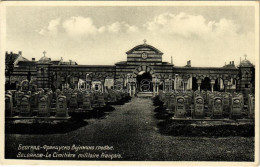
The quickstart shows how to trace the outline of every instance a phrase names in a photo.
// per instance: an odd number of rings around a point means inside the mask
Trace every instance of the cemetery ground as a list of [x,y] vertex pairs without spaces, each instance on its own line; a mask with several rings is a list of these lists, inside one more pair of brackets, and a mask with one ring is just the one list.
[[[37,153],[37,150],[18,150],[19,145],[28,146],[73,146],[107,146],[111,149],[105,150],[100,149],[90,150],[78,150],[76,155],[81,154],[86,156],[72,158],[68,158],[65,154],[73,153],[76,151],[66,151],[48,150],[47,152],[55,156],[50,158],[46,157],[39,159],[56,159],[60,160],[64,159],[81,160],[125,160],[132,161],[136,160],[161,161],[254,161],[254,136],[252,126],[246,125],[241,125],[233,127],[219,126],[218,130],[210,128],[204,129],[203,133],[199,130],[194,129],[185,133],[179,133],[187,129],[187,125],[182,129],[179,127],[178,135],[174,134],[173,124],[164,113],[159,114],[151,98],[139,98],[135,97],[129,102],[122,105],[114,105],[115,110],[100,115],[96,117],[87,118],[76,123],[66,124],[62,128],[67,130],[58,130],[54,133],[48,133],[40,134],[44,131],[44,127],[40,127],[37,134],[31,131],[20,133],[18,132],[6,133],[5,147],[6,149],[5,154],[6,158],[22,158],[29,159],[24,157],[17,157],[21,151],[24,155],[28,155],[25,153]],[[234,131],[239,132],[238,128],[244,132],[238,133],[234,133]],[[230,133],[222,135],[227,129]],[[246,129],[249,129],[250,133],[245,133]],[[116,155],[114,156],[100,156],[105,155]],[[202,134],[210,134],[212,135],[200,135]],[[100,155],[98,159],[96,155]],[[21,126],[20,130],[23,131]]]

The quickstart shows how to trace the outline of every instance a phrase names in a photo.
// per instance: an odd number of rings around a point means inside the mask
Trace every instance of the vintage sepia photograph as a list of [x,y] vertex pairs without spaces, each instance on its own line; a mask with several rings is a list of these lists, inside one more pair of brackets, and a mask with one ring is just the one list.
[[65,3],[41,5],[41,3],[25,4],[6,3],[4,7],[4,48],[2,57],[5,63],[3,76],[5,101],[2,107],[4,115],[4,154],[2,158],[6,160],[40,160],[51,161],[55,160],[88,161],[122,161],[201,162],[258,162],[256,143],[258,135],[259,108],[254,104],[259,102],[259,84],[256,75],[259,69],[258,41],[259,29],[259,2],[234,2],[228,5],[221,3],[217,5],[213,3],[194,4],[168,2],[161,6],[159,2],[136,2],[106,3],[90,2],[71,4]]

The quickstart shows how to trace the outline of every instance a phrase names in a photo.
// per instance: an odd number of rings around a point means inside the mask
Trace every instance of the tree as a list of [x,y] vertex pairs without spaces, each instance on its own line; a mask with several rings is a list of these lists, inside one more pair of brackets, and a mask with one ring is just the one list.
[[11,52],[10,55],[8,55],[7,51],[6,53],[6,58],[8,56],[10,56],[9,60],[10,61],[6,62],[5,73],[5,75],[8,76],[9,80],[9,86],[11,86],[11,77],[13,73],[14,69],[14,62],[13,55]]

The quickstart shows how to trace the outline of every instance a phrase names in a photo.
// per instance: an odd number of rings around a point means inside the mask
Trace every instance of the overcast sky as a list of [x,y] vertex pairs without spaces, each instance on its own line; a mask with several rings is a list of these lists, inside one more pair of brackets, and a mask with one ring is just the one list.
[[254,16],[254,7],[7,7],[7,18],[6,27],[7,31],[6,40],[7,51],[11,51],[15,52],[22,51],[24,57],[30,59],[34,57],[37,60],[43,56],[43,51],[46,50],[46,56],[56,60],[62,58],[67,61],[70,59],[80,64],[97,65],[112,65],[117,62],[126,60],[126,56],[125,52],[137,45],[142,44],[144,39],[151,45],[163,52],[163,61],[170,62],[172,55],[175,66],[184,66],[188,60],[191,60],[191,66],[209,66],[218,67],[223,66],[225,62],[234,61],[237,66],[240,58],[244,59],[244,54],[247,54],[247,58],[254,64],[255,59]]

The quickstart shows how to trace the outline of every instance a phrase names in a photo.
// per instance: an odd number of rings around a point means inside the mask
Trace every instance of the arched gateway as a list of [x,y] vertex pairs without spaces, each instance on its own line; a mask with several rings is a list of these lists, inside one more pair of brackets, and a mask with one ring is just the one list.
[[[242,92],[248,89],[254,91],[254,79],[255,69],[254,65],[245,58],[237,68],[233,61],[222,67],[191,67],[191,61],[188,61],[186,66],[182,67],[173,65],[172,63],[164,62],[162,60],[163,53],[156,48],[147,44],[145,40],[144,43],[136,46],[126,52],[127,60],[119,62],[114,65],[79,65],[75,63],[66,63],[61,60],[59,61],[53,61],[45,56],[38,61],[35,60],[29,61],[32,65],[30,72],[24,70],[28,62],[20,61],[17,66],[16,65],[13,74],[5,79],[10,82],[20,82],[21,80],[16,78],[27,78],[29,74],[36,79],[38,88],[58,88],[62,89],[67,87],[72,88],[77,88],[79,83],[90,83],[93,88],[97,87],[94,84],[98,82],[101,86],[102,90],[111,89],[115,89],[118,83],[120,89],[128,90],[133,95],[139,92],[145,91],[152,92],[155,94],[161,89],[165,91],[176,90],[180,91],[191,90],[227,91],[231,92],[236,91]],[[6,53],[6,62],[8,62],[8,57],[12,57],[12,53]]]
[[163,53],[161,51],[150,45],[146,44],[146,41],[144,41],[144,44],[138,45],[126,52],[127,56],[127,61],[120,62],[115,64],[116,66],[116,78],[120,78],[120,76],[125,75],[127,79],[128,89],[133,94],[140,92],[154,92],[154,93],[158,92],[160,82],[164,79],[168,77],[172,73],[173,65],[166,62],[162,62],[162,57]]

